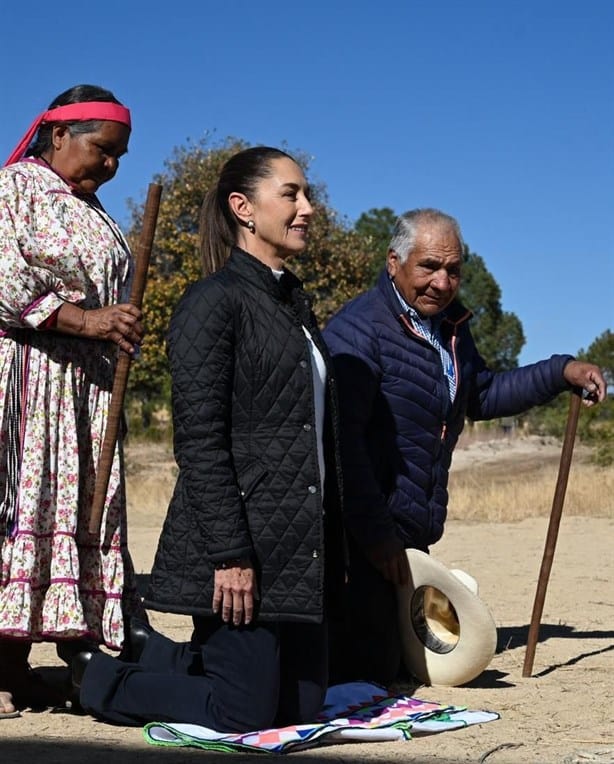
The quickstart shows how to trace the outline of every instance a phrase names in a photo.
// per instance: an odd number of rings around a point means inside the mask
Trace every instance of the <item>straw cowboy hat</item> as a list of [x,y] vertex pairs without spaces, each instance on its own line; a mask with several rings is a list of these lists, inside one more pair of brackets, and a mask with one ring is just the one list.
[[461,570],[450,570],[430,555],[415,549],[407,549],[407,554],[410,570],[410,579],[407,585],[397,587],[399,617],[404,662],[408,671],[426,685],[457,686],[471,681],[487,667],[495,653],[497,638],[495,623],[487,606],[478,596],[477,582],[470,576]]

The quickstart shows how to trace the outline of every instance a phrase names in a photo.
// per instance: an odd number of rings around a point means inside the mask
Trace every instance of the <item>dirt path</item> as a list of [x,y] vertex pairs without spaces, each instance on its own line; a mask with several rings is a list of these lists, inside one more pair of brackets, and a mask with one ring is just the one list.
[[[421,688],[413,694],[426,699],[500,713],[501,719],[484,725],[424,737],[407,742],[336,745],[316,751],[292,754],[290,758],[306,762],[393,762],[519,764],[605,764],[614,762],[614,735],[612,693],[614,670],[614,519],[563,516],[546,599],[532,678],[521,678],[527,635],[547,528],[545,517],[511,524],[449,522],[444,539],[431,550],[434,555],[451,567],[463,568],[478,580],[482,597],[490,607],[498,627],[498,651],[489,668],[470,685],[460,688]],[[140,729],[107,726],[82,715],[26,712],[18,719],[0,721],[1,763],[89,764],[168,761],[178,764],[194,761],[235,763],[262,759],[251,755],[214,754],[190,749],[162,749],[145,744]],[[131,510],[131,546],[137,572],[148,574],[163,514],[143,505]],[[189,635],[188,619],[152,613],[152,623],[173,638],[182,639]],[[36,666],[59,666],[53,647],[38,644],[32,655]]]

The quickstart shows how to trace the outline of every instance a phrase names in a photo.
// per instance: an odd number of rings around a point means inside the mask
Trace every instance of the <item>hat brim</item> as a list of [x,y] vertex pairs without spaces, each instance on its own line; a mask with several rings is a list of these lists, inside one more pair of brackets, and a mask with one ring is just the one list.
[[[497,639],[496,626],[487,605],[444,565],[426,553],[413,549],[406,550],[410,571],[410,579],[407,585],[397,587],[398,608],[403,660],[409,672],[426,685],[457,686],[471,681],[487,667],[495,654]],[[439,639],[436,630],[430,629],[422,607],[425,587],[432,587],[443,594],[454,608],[459,628],[457,637],[448,641]]]

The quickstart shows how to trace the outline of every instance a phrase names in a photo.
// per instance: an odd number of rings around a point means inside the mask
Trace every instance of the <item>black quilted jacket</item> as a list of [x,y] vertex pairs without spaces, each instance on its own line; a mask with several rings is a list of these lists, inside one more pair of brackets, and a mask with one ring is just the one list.
[[[268,267],[247,253],[235,249],[225,266],[215,274],[189,286],[173,314],[168,339],[168,352],[171,365],[175,456],[180,472],[157,549],[145,606],[154,610],[194,615],[211,615],[214,563],[234,558],[250,557],[257,571],[260,600],[258,617],[264,620],[321,621],[331,582],[343,583],[343,560],[340,509],[341,478],[337,448],[338,434],[335,383],[326,348],[299,280],[286,271],[279,284]],[[326,414],[326,484],[323,498],[317,456],[313,387],[309,346],[301,325],[306,325],[329,366]]]

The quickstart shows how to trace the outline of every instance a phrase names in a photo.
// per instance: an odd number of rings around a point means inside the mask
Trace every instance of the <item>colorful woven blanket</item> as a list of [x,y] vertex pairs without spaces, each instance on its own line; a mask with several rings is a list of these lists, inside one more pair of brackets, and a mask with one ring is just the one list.
[[499,714],[485,711],[469,711],[464,707],[448,706],[403,695],[390,696],[384,688],[376,684],[354,682],[330,687],[327,693],[324,709],[314,723],[235,734],[222,733],[197,725],[176,723],[172,724],[152,722],[144,727],[144,739],[153,745],[183,747],[192,747],[221,752],[283,753],[311,748],[319,745],[346,742],[408,740],[417,735],[441,732],[499,719]]

